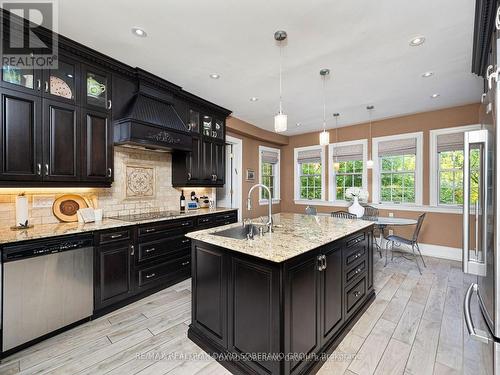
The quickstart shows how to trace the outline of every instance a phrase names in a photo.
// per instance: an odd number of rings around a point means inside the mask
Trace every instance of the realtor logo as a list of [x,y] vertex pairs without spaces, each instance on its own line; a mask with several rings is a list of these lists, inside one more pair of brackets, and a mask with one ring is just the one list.
[[58,23],[57,4],[56,0],[33,0],[29,2],[18,0],[4,0],[0,4],[4,11],[1,20],[1,32],[2,66],[14,69],[57,69],[58,55]]

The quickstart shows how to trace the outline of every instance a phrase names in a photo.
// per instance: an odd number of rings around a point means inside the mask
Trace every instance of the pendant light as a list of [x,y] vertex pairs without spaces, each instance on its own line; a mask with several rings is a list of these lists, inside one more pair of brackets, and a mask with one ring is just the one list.
[[368,110],[369,116],[369,134],[370,150],[369,157],[367,161],[367,165],[366,165],[368,169],[372,169],[374,164],[372,156],[371,146],[372,140],[372,111],[373,111],[375,107],[372,105],[370,105],[365,108]]
[[279,112],[274,118],[274,122],[275,132],[283,132],[287,130],[287,115],[283,114],[282,107],[282,46],[283,42],[287,37],[287,33],[281,30],[277,30],[274,35],[274,39],[279,43],[280,53],[280,57],[279,80],[279,90],[280,94],[279,107]]
[[329,69],[321,69],[320,72],[320,76],[322,77],[323,81],[323,131],[320,133],[319,138],[319,143],[321,146],[325,146],[329,144],[330,142],[330,135],[328,131],[326,129],[326,80],[329,75],[330,71]]
[[[335,143],[338,143],[338,118],[340,115],[340,113],[334,113],[333,115],[335,119]],[[333,165],[335,171],[338,172],[340,168],[340,164],[338,161],[338,157],[336,154],[335,159]]]

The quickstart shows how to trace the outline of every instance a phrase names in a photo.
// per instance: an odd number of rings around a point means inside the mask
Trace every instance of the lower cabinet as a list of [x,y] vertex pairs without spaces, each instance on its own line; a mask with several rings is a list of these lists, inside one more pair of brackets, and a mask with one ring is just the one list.
[[132,271],[132,259],[134,255],[134,246],[128,241],[122,241],[96,247],[96,272],[94,300],[94,309],[97,310],[119,302],[128,298],[132,295],[133,289],[133,281],[131,277]]
[[[245,374],[300,374],[315,373],[320,365],[316,360],[333,350],[375,296],[368,282],[372,264],[366,261],[372,253],[371,231],[367,229],[280,263],[275,263],[195,240],[192,244],[192,289],[193,306],[191,324],[187,336],[209,353],[214,352],[243,360],[225,362],[232,373]],[[256,353],[266,354],[257,356],[248,355]],[[352,262],[353,256],[358,258]]]

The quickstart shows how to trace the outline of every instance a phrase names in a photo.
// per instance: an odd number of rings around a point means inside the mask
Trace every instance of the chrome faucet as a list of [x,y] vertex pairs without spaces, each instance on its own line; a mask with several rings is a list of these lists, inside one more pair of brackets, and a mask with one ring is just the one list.
[[268,193],[268,198],[269,196],[268,203],[268,220],[266,224],[267,227],[269,232],[273,232],[272,208],[272,198],[270,189],[269,189],[266,185],[258,183],[260,184],[253,185],[250,189],[248,193],[247,204],[247,208],[248,210],[252,210],[252,203],[251,194],[254,189],[258,187],[264,188]]

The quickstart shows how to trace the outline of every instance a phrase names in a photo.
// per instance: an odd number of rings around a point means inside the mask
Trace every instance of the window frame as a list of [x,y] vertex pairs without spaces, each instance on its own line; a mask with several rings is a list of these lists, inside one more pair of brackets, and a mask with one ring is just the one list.
[[328,149],[329,161],[328,165],[329,183],[329,201],[335,203],[340,203],[344,204],[349,202],[345,199],[336,199],[336,181],[337,173],[334,168],[334,160],[333,151],[336,147],[353,146],[361,144],[363,149],[362,153],[363,155],[362,160],[363,164],[362,177],[362,188],[368,192],[368,182],[367,163],[368,139],[360,139],[358,140],[348,141],[342,142],[332,143],[328,145]]
[[[295,201],[310,202],[320,202],[325,201],[325,179],[326,175],[325,168],[326,165],[325,160],[325,152],[326,146],[312,145],[314,146],[310,146],[294,148],[294,195]],[[321,199],[305,199],[300,197],[300,166],[298,163],[298,156],[299,152],[304,151],[308,151],[311,150],[320,150],[321,160]]]
[[[381,206],[396,206],[400,207],[409,206],[422,206],[423,202],[423,132],[413,132],[388,136],[376,137],[372,139],[372,158],[374,162],[372,178],[372,202]],[[412,139],[412,138],[416,139],[415,172],[415,203],[406,203],[380,202],[381,170],[380,159],[378,155],[379,144],[383,142],[406,139]]]
[[[259,155],[259,168],[258,172],[259,178],[259,182],[261,185],[263,180],[262,171],[262,151],[276,152],[278,156],[278,161],[275,165],[274,175],[274,182],[273,191],[275,196],[272,199],[272,204],[280,204],[280,174],[281,154],[280,149],[261,145],[260,144],[258,149]],[[262,199],[262,193],[263,189],[259,187],[259,205],[268,205],[268,199]]]
[[462,209],[462,205],[456,204],[450,204],[440,203],[439,190],[439,174],[440,170],[439,165],[439,156],[437,151],[438,143],[437,145],[438,136],[460,132],[472,131],[481,129],[481,124],[474,124],[472,125],[468,125],[439,129],[434,129],[430,130],[429,135],[430,142],[429,145],[429,184],[430,198],[429,205],[432,207],[440,207],[454,209]]

